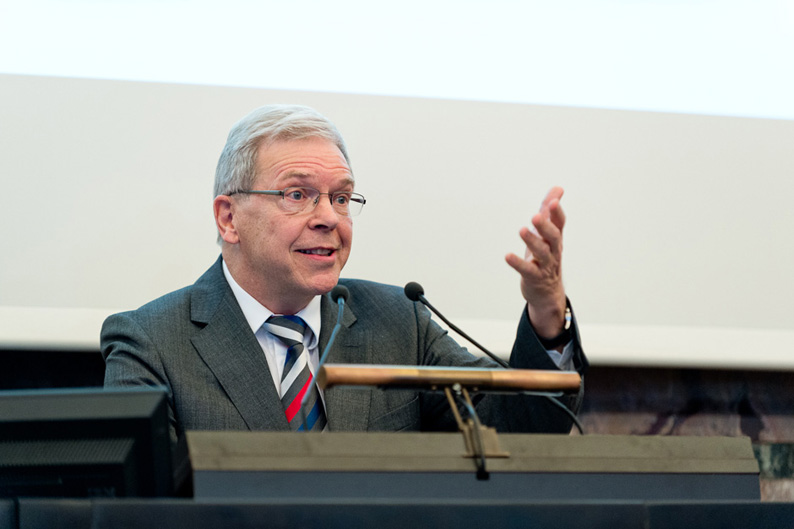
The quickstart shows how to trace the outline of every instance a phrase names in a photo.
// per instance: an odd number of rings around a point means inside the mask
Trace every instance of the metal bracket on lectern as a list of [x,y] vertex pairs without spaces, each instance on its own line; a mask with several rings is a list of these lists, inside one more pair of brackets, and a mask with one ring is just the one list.
[[[463,436],[466,452],[463,457],[475,458],[477,465],[477,479],[487,480],[489,476],[485,466],[486,458],[507,458],[511,454],[501,449],[497,432],[494,428],[485,426],[480,422],[468,392],[464,387],[457,383],[450,386],[443,387],[456,421]],[[464,420],[461,416],[455,401],[455,397],[462,403],[469,413],[469,417]]]

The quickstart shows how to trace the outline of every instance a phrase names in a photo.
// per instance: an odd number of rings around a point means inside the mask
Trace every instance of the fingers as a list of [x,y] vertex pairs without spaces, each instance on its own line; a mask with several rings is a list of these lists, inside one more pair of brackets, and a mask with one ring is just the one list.
[[547,194],[542,203],[540,211],[531,218],[532,229],[523,226],[518,233],[526,246],[526,254],[523,259],[514,254],[508,254],[505,259],[508,264],[523,276],[538,278],[544,274],[543,269],[559,270],[562,254],[562,231],[567,217],[559,203],[564,191],[561,187],[555,186]]
[[505,255],[505,260],[509,266],[519,273],[522,277],[539,278],[541,273],[540,267],[538,262],[534,260],[526,259],[520,257],[513,253]]
[[541,205],[541,210],[550,206],[551,202],[556,200],[559,203],[564,193],[563,187],[555,186],[549,190]]
[[552,254],[550,246],[539,233],[533,233],[533,231],[525,227],[524,227],[519,230],[519,235],[526,246],[527,250],[527,258],[531,257],[537,261],[546,260]]
[[[544,253],[545,252],[559,259],[562,251],[562,237],[561,226],[559,226],[553,221],[539,213],[532,218],[532,224],[537,235],[530,232],[524,236],[523,229],[519,232],[526,245],[531,249],[533,255],[538,255],[538,252]],[[562,221],[564,225],[564,216]]]
[[540,214],[547,218],[548,218],[561,232],[564,226],[566,217],[560,204],[560,200],[565,192],[561,187],[555,186],[548,192],[541,205]]
[[566,218],[565,214],[560,204],[559,199],[551,203],[549,207],[550,211],[550,220],[557,228],[561,232],[565,224]]
[[[531,218],[531,229],[523,226],[518,233],[526,246],[526,253],[524,259],[512,253],[505,256],[506,263],[521,275],[521,290],[531,313],[534,308],[533,324],[543,323],[539,320],[535,322],[538,313],[550,314],[549,321],[550,335],[554,335],[559,326],[558,308],[560,299],[564,308],[564,292],[561,275],[562,243],[562,231],[567,218],[560,204],[563,193],[562,187],[553,187],[547,194],[542,203],[539,212]],[[553,310],[547,310],[550,306]]]

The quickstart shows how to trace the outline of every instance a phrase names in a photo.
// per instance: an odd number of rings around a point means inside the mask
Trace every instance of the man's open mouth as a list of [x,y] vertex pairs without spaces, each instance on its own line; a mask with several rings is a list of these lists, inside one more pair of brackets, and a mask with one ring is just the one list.
[[304,254],[312,255],[329,256],[336,250],[331,249],[319,248],[314,249],[301,249],[297,251]]

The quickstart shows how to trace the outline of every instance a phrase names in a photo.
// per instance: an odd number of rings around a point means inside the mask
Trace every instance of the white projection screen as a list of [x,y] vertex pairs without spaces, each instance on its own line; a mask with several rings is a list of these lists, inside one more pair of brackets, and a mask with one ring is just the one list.
[[[552,185],[565,187],[564,281],[581,327],[585,350],[594,364],[695,366],[793,369],[794,283],[789,277],[794,266],[794,111],[778,105],[781,115],[745,107],[735,112],[674,106],[555,100],[538,96],[528,102],[504,93],[502,98],[464,93],[415,93],[404,87],[390,91],[369,84],[316,86],[302,79],[289,87],[275,82],[238,80],[227,83],[186,76],[99,74],[28,68],[0,54],[0,165],[4,217],[0,258],[0,348],[96,349],[102,319],[113,311],[132,309],[166,292],[191,284],[218,256],[211,205],[215,164],[231,125],[249,111],[268,102],[312,105],[336,123],[348,143],[358,190],[368,198],[364,213],[355,219],[354,249],[343,275],[402,285],[410,280],[422,283],[429,299],[453,321],[500,354],[508,353],[522,306],[517,275],[503,262],[505,253],[522,251],[518,229],[527,224]],[[43,51],[25,64],[41,64]],[[772,93],[791,82],[779,79]]]

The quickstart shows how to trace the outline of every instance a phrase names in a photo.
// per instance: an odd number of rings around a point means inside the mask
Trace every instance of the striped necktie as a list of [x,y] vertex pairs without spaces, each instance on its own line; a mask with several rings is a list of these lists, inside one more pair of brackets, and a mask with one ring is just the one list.
[[[303,338],[306,324],[299,316],[271,316],[264,324],[265,329],[287,346],[286,362],[282,373],[280,395],[287,419],[292,430],[297,431],[309,430],[314,431],[322,431],[326,426],[327,422],[322,402],[313,383],[313,377],[308,366],[308,355],[303,344]],[[303,423],[303,417],[301,411],[301,402],[306,391],[311,391],[306,404],[306,424]]]

